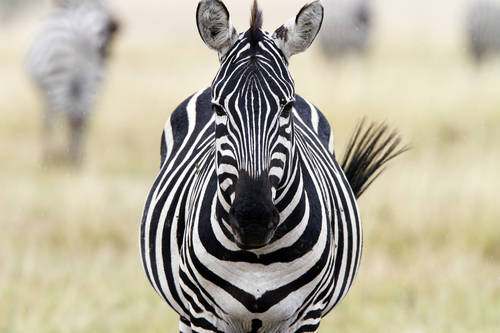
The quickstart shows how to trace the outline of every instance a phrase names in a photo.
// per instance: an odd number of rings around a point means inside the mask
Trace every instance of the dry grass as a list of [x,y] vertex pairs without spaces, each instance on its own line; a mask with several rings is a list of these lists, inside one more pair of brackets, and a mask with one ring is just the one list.
[[[355,332],[494,332],[500,324],[500,209],[498,205],[500,182],[498,175],[500,130],[499,62],[493,62],[478,71],[468,64],[459,43],[445,44],[382,41],[367,60],[351,59],[335,64],[327,63],[315,49],[294,59],[291,68],[298,92],[312,101],[325,112],[334,126],[339,155],[358,119],[364,116],[374,120],[385,120],[400,131],[413,150],[396,160],[360,201],[365,230],[364,256],[357,280],[344,302],[324,320],[320,332],[340,331]],[[216,56],[203,48],[195,34],[188,44],[167,43],[158,35],[144,39],[133,38],[133,31],[118,44],[107,82],[88,133],[86,163],[78,171],[60,165],[48,167],[40,165],[39,102],[23,71],[22,60],[27,32],[5,38],[0,49],[0,71],[3,84],[0,90],[0,180],[2,187],[0,194],[0,332],[175,332],[178,320],[148,285],[138,255],[138,230],[143,201],[159,165],[159,138],[164,121],[179,102],[193,92],[208,85],[217,68]]]

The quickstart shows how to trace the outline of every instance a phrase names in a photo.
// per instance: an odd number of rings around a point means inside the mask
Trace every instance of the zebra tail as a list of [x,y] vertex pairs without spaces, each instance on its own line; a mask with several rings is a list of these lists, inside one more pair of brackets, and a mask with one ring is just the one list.
[[356,198],[359,198],[373,182],[385,169],[385,164],[410,148],[406,146],[401,146],[402,139],[395,130],[390,131],[387,125],[383,123],[380,124],[372,123],[365,129],[365,118],[359,122],[348,144],[344,158],[341,164],[343,170]]

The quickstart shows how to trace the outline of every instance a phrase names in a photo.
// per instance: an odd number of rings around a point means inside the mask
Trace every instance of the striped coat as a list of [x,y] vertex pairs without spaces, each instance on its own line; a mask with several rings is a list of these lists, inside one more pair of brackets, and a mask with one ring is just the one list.
[[500,4],[489,1],[477,1],[469,5],[466,12],[465,25],[466,40],[468,45],[468,50],[473,59],[476,63],[480,63],[484,60],[486,56],[500,53]]
[[305,6],[298,15],[270,34],[261,29],[261,16],[254,2],[250,30],[239,35],[231,25],[227,9],[219,0],[202,0],[198,6],[197,21],[201,37],[208,46],[218,51],[221,66],[210,88],[199,91],[182,103],[167,120],[161,139],[161,169],[147,197],[141,225],[140,244],[142,261],[150,283],[161,297],[179,314],[181,332],[316,332],[322,318],[344,298],[353,282],[360,263],[362,244],[362,229],[356,199],[378,168],[394,155],[378,155],[394,138],[377,143],[385,130],[357,132],[349,150],[347,162],[341,168],[335,159],[333,137],[329,124],[320,111],[296,93],[287,65],[291,56],[306,49],[312,42],[321,24],[323,9],[318,1]]
[[[207,89],[197,93],[180,105],[166,123],[162,140],[162,167],[148,197],[141,229],[141,252],[150,281],[160,295],[184,318],[192,320],[189,314],[194,310],[200,316],[197,320],[209,322],[223,332],[242,332],[251,330],[252,318],[273,326],[263,327],[262,332],[293,332],[309,318],[312,325],[317,325],[320,317],[328,312],[345,296],[355,276],[361,256],[362,233],[356,201],[342,170],[333,158],[333,140],[329,126],[323,115],[307,101],[297,96],[294,112],[296,152],[293,172],[289,169],[291,181],[276,200],[282,222],[275,235],[275,241],[253,253],[243,251],[229,241],[218,221],[216,212],[217,178],[215,167],[215,119],[211,106],[211,90]],[[250,318],[241,322],[226,319],[226,314],[241,318]]]
[[[118,27],[117,21],[111,16],[110,12],[103,2],[99,0],[86,0],[80,1],[66,0],[59,2],[53,12],[45,22],[41,30],[33,41],[28,54],[28,70],[43,99],[45,107],[44,118],[45,135],[48,142],[53,125],[58,114],[66,115],[71,131],[68,150],[71,159],[76,160],[80,159],[80,138],[85,124],[95,102],[104,73],[110,43]],[[46,141],[46,150],[52,149]]]

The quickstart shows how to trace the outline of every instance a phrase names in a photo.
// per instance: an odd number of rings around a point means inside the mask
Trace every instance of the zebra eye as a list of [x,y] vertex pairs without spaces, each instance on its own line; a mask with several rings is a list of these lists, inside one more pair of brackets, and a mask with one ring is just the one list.
[[212,108],[214,112],[215,112],[217,116],[225,116],[226,114],[226,113],[222,107],[220,105],[216,104],[212,104]]
[[286,118],[289,117],[291,111],[294,105],[294,103],[292,102],[288,102],[283,108],[281,112],[281,116]]

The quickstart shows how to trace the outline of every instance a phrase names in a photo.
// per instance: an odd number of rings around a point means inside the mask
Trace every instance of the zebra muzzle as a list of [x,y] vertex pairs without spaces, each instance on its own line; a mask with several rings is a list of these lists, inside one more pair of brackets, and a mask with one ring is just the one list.
[[251,216],[246,217],[231,210],[230,215],[230,222],[237,245],[243,249],[252,249],[259,248],[268,244],[273,237],[279,222],[279,214],[276,208],[274,206],[270,213],[258,214],[262,212],[255,211]]
[[240,248],[246,249],[259,248],[269,243],[274,235],[276,229],[279,222],[279,213],[273,202],[271,185],[269,179],[269,174],[265,172],[256,177],[251,177],[245,170],[239,170],[239,176],[235,186],[234,198],[229,213],[229,219],[235,241]]

